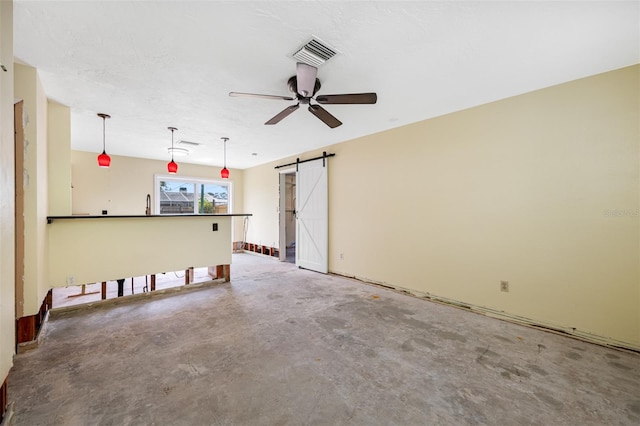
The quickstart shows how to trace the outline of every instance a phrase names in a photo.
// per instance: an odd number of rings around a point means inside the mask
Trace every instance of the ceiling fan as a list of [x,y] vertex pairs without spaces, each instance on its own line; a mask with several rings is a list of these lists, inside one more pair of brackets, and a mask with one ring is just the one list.
[[[264,124],[269,125],[276,124],[299,108],[300,104],[309,105],[308,110],[327,125],[331,128],[338,127],[343,123],[318,104],[374,104],[377,102],[377,93],[371,93],[343,94],[323,95],[315,96],[321,85],[320,81],[317,77],[317,68],[305,63],[298,62],[296,65],[296,75],[289,78],[288,83],[289,90],[295,94],[295,97],[236,92],[230,92],[228,96],[237,97],[250,97],[268,99],[291,101],[297,101],[297,104],[289,106],[269,120]],[[313,99],[317,104],[311,103]]]

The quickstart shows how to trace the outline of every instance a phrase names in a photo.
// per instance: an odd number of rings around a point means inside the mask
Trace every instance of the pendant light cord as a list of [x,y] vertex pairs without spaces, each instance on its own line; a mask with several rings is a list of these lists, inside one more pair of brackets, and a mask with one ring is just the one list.
[[171,130],[171,162],[173,162],[173,131],[177,129],[174,127],[169,127],[169,130]]
[[103,113],[98,113],[97,115],[102,118],[103,122],[103,154],[106,154],[106,118],[110,118],[110,115]]

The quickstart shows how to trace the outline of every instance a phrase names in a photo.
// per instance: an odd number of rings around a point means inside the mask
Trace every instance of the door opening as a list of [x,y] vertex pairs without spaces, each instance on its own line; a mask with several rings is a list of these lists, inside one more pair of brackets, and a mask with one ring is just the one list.
[[285,249],[280,249],[280,260],[292,263],[296,262],[295,252],[296,246],[296,177],[295,168],[294,170],[282,172],[280,176],[280,247]]

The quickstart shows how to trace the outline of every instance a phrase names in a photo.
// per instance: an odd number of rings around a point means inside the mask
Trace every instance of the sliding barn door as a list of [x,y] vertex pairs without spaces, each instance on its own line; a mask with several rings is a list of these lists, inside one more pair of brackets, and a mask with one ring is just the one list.
[[308,269],[323,273],[328,273],[328,176],[327,171],[328,163],[327,158],[321,159],[298,164],[296,188],[296,210],[297,214],[296,229],[297,238],[296,245],[296,265],[302,268]]

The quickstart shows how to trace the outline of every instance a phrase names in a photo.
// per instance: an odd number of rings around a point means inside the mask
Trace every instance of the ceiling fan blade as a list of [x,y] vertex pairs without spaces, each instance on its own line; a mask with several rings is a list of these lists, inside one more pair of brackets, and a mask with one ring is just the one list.
[[339,127],[342,123],[340,121],[319,105],[310,105],[308,108],[309,111],[321,120],[327,125],[331,128]]
[[275,95],[256,94],[252,93],[233,92],[229,92],[229,96],[234,97],[246,97],[259,98],[268,99],[283,100],[290,101],[295,100],[295,98]]
[[317,102],[323,104],[375,104],[377,101],[377,93],[359,93],[357,94],[347,94],[325,95],[319,95],[315,98]]
[[297,105],[293,105],[289,106],[272,118],[266,122],[265,121],[265,125],[272,125],[276,124],[286,117],[299,108],[299,104],[295,104]]
[[297,85],[297,89],[298,93],[304,97],[309,97],[313,96],[316,82],[317,72],[317,68],[310,65],[304,63],[298,62],[296,65]]

